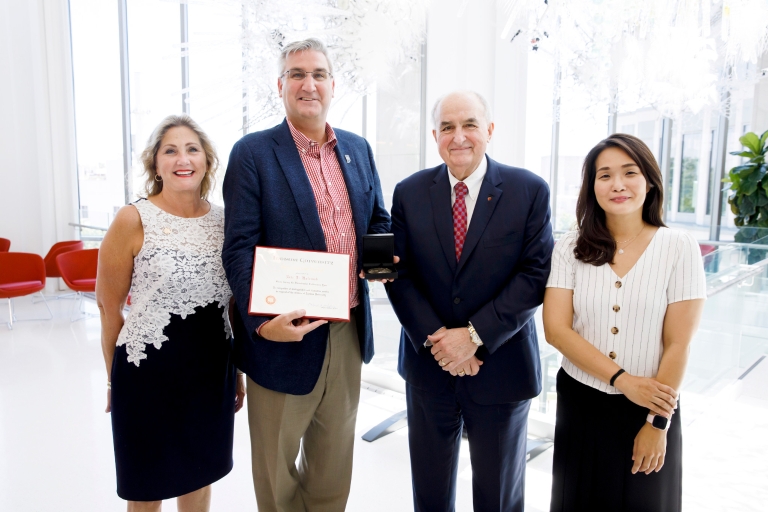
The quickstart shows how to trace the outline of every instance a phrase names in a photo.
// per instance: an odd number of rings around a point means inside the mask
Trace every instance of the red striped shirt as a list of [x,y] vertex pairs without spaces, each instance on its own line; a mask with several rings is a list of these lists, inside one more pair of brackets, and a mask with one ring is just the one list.
[[310,139],[300,132],[288,121],[289,127],[312,187],[328,253],[348,254],[350,258],[349,282],[350,296],[350,309],[359,304],[358,289],[356,239],[355,229],[349,197],[341,168],[334,150],[337,140],[334,132],[330,125],[326,123],[326,133],[328,141],[322,145]]

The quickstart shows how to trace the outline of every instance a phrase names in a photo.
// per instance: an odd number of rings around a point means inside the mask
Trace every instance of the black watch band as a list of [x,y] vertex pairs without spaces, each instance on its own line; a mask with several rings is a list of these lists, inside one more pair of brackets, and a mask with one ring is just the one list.
[[625,371],[624,369],[620,369],[611,377],[610,381],[610,385],[613,386],[616,380],[621,374],[625,373]]

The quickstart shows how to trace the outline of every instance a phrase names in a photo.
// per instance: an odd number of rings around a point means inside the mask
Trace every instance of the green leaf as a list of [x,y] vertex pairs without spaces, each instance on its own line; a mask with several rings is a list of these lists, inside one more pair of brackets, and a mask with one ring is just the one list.
[[758,193],[758,195],[757,206],[761,208],[765,206],[768,206],[768,194],[767,196],[764,192],[762,193]]
[[732,155],[748,158],[751,159],[757,156],[756,154],[750,151],[744,151],[738,152],[740,151],[729,152]]
[[756,207],[755,203],[750,195],[746,195],[741,198],[739,202],[739,210],[741,215],[746,217],[754,214]]
[[749,176],[757,170],[758,170],[758,166],[751,164],[747,164],[738,167],[733,170],[740,169],[737,171],[741,178],[745,178]]
[[760,144],[763,149],[763,153],[765,153],[765,151],[768,147],[766,147],[766,142],[768,139],[768,130],[767,130],[761,135],[760,140]]
[[761,152],[762,148],[762,144],[760,144],[760,138],[753,132],[748,132],[738,139],[742,144],[742,145],[746,147],[756,154]]

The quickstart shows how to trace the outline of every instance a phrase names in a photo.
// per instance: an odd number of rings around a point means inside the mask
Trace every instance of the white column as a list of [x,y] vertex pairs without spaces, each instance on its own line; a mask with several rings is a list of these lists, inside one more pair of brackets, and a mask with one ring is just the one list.
[[[500,35],[507,18],[503,17],[502,1],[472,2],[461,12],[462,0],[444,0],[430,3],[427,26],[427,81],[426,108],[429,115],[436,100],[441,96],[454,90],[469,89],[478,92],[487,99],[493,112],[496,131],[488,150],[490,156],[506,164],[523,166],[525,142],[525,108],[527,77],[527,53],[514,47],[508,40],[501,40]],[[430,134],[427,138],[426,166],[430,167],[442,163],[431,135],[432,119],[428,118],[427,128]]]
[[0,236],[11,239],[13,251],[33,252],[44,255],[55,241],[74,238],[76,230],[67,224],[78,221],[77,172],[69,14],[67,0],[6,0],[0,4],[0,67],[9,79],[0,82],[0,152],[5,157],[0,170],[2,193],[0,200]]

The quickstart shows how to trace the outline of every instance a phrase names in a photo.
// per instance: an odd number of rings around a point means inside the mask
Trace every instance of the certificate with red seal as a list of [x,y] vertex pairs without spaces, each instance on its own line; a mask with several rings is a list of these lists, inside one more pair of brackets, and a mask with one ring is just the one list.
[[263,316],[277,315],[300,309],[306,310],[305,318],[339,321],[349,321],[349,277],[350,255],[315,251],[308,251],[257,246],[255,250],[249,309],[249,314]]

